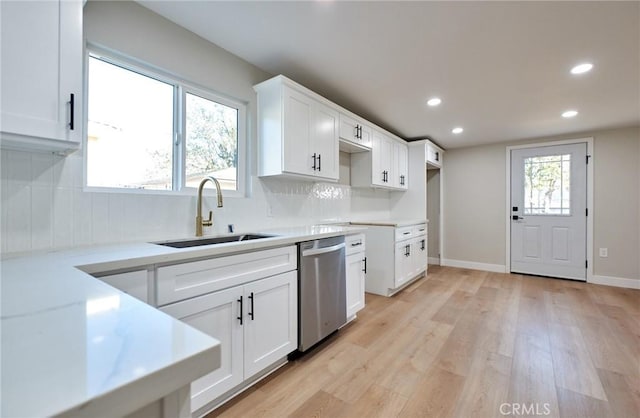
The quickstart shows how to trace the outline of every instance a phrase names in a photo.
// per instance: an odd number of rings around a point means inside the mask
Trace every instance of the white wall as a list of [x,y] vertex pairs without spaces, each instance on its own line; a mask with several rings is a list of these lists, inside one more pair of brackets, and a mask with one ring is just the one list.
[[[628,279],[640,279],[640,127],[627,128],[567,135],[560,137],[519,141],[518,144],[588,137],[594,137],[594,207],[590,212],[594,219],[594,275]],[[444,257],[449,260],[505,266],[505,232],[506,224],[505,201],[506,197],[505,148],[513,143],[497,144],[447,150],[444,181]],[[598,257],[599,247],[608,247],[609,258]]]
[[[215,208],[215,197],[211,193],[205,200],[206,209],[213,208],[215,227],[207,229],[207,233],[226,232],[226,224],[233,223],[238,230],[246,230],[354,219],[389,219],[389,192],[366,189],[352,189],[348,184],[349,173],[348,156],[341,155],[341,184],[310,183],[288,180],[260,179],[256,177],[256,96],[251,86],[270,77],[267,73],[133,2],[101,2],[89,1],[84,8],[84,35],[88,41],[159,67],[189,81],[246,102],[248,106],[250,194],[247,198],[225,198],[224,208]],[[83,192],[81,151],[65,158],[53,155],[2,150],[1,155],[1,185],[0,251],[4,254],[63,248],[72,246],[133,241],[166,239],[193,235],[195,218],[195,196],[173,196],[154,194]]]

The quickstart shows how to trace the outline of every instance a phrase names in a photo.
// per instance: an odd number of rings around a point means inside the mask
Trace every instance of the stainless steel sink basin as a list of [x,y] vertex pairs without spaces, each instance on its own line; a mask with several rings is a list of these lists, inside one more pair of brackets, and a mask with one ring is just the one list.
[[238,235],[226,236],[207,238],[202,238],[190,240],[185,240],[161,242],[156,242],[155,244],[172,247],[173,248],[184,248],[207,245],[254,240],[273,237],[275,235],[253,234],[240,234]]

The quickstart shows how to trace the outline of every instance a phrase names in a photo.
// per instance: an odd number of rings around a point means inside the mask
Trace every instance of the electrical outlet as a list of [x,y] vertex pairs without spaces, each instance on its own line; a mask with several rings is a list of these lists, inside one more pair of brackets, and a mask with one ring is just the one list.
[[599,248],[599,256],[604,258],[608,257],[608,248]]

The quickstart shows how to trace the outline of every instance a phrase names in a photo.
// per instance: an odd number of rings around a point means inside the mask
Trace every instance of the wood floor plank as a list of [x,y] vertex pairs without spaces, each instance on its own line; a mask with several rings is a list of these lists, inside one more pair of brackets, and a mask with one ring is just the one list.
[[455,409],[457,401],[464,385],[465,378],[438,367],[434,365],[418,384],[413,394],[398,416],[403,418],[414,417],[450,417]]
[[556,385],[562,388],[593,398],[606,401],[607,399],[599,377],[586,348],[586,344],[579,329],[577,328],[553,323],[550,327],[550,339],[554,373]]
[[372,384],[369,388],[356,402],[349,406],[337,416],[341,418],[356,418],[360,417],[379,418],[397,417],[409,399],[393,391],[376,384]]
[[551,352],[548,337],[541,338],[527,334],[518,334],[511,371],[507,402],[511,404],[526,405],[548,405],[552,416],[559,416],[559,413]]
[[321,417],[334,418],[347,408],[344,402],[321,390],[312,396],[298,408],[289,415],[289,417],[296,418],[314,417],[321,418]]
[[634,389],[633,384],[628,383],[632,380],[621,374],[602,369],[598,369],[598,373],[608,399],[608,403],[614,417],[640,417],[640,385]]
[[499,416],[500,406],[506,401],[508,393],[512,359],[506,356],[482,350],[476,350],[472,364],[470,376],[465,381],[464,386],[453,415],[460,418],[471,417],[484,417]]
[[557,391],[561,418],[605,418],[609,417],[614,418],[607,402],[596,399],[558,386]]

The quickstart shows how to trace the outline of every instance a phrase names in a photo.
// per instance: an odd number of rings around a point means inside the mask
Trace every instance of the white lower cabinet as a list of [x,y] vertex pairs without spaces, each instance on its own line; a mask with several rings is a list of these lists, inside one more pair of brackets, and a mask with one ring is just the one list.
[[365,252],[365,238],[364,234],[358,234],[345,237],[346,253],[346,294],[347,316],[348,320],[355,318],[356,313],[365,307],[365,287],[366,265],[367,262]]
[[163,307],[162,311],[219,340],[221,344],[221,364],[219,368],[212,372],[193,382],[191,386],[191,410],[195,411],[229,390],[240,384],[243,380],[243,365],[244,361],[243,346],[243,328],[240,322],[240,301],[244,294],[244,286],[239,286],[234,288],[213,293]]
[[293,351],[297,348],[297,272],[295,271],[254,282],[244,286],[245,307],[244,348],[244,378],[248,379]]
[[383,226],[369,226],[366,232],[367,246],[367,275],[365,288],[367,292],[387,296],[391,296],[407,284],[423,274],[426,270],[427,265],[426,224],[417,224],[405,227]]
[[219,340],[221,344],[221,367],[192,383],[191,392],[191,411],[196,411],[236,387],[296,349],[297,345],[297,272],[296,270],[179,302],[159,308],[164,312]]

